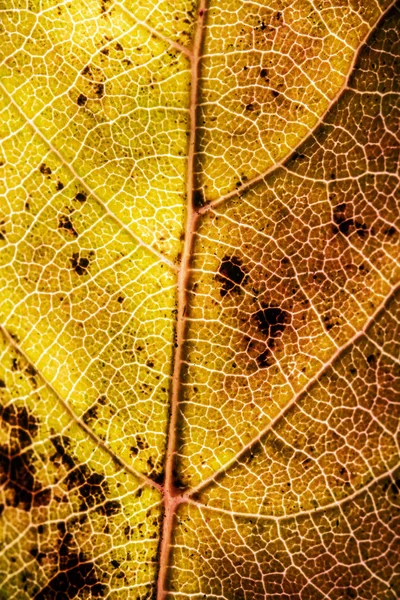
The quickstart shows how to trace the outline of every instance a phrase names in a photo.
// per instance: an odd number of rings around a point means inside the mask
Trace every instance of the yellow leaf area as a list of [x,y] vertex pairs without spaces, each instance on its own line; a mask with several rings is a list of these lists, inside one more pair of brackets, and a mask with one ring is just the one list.
[[72,2],[4,0],[0,4],[0,600],[151,600],[323,600],[396,600],[400,595],[399,348],[399,152],[400,10],[397,2],[349,0],[190,1],[76,0]]

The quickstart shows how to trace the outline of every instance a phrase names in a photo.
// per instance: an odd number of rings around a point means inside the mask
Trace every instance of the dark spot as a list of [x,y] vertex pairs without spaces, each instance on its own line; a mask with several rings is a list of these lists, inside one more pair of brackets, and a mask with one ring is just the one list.
[[149,448],[149,446],[146,440],[143,439],[140,435],[136,435],[136,441],[137,447],[140,451],[141,450]]
[[118,513],[121,509],[121,505],[119,501],[113,500],[108,500],[104,505],[99,507],[98,512],[99,512],[107,516],[112,516]]
[[391,483],[390,488],[391,493],[396,496],[399,495],[400,491],[400,479],[397,479],[395,482]]
[[89,263],[89,259],[84,257],[81,257],[79,253],[78,252],[74,253],[73,254],[73,255],[71,259],[70,259],[72,267],[78,275],[83,275],[87,274],[88,270]]
[[51,175],[52,173],[51,169],[43,163],[42,163],[39,168],[39,171],[44,175]]
[[56,185],[56,187],[57,191],[61,191],[64,187],[64,184],[60,181],[58,181]]
[[101,13],[103,14],[107,12],[108,9],[107,4],[109,0],[100,0]]
[[274,98],[276,98],[280,96],[280,92],[277,91],[272,89],[271,92]]
[[75,195],[75,199],[82,203],[86,201],[87,197],[87,194],[84,192],[79,192]]
[[271,339],[271,343],[273,343],[273,339],[279,337],[284,330],[286,326],[290,321],[290,313],[277,306],[267,306],[256,312],[254,316],[258,324],[258,329],[266,336]]
[[268,78],[268,74],[269,74],[267,69],[266,68],[262,68],[264,69],[261,69],[260,74],[261,77],[266,79]]
[[119,568],[120,564],[120,562],[116,560],[111,560],[111,565],[115,568]]
[[148,368],[153,368],[154,366],[154,365],[153,361],[149,360],[146,361],[146,366],[150,367]]
[[83,69],[81,73],[83,74],[81,75],[90,75],[91,73],[90,65],[86,65]]
[[[69,439],[64,436],[57,436],[50,439],[51,442],[56,450],[56,456],[60,457],[63,464],[69,469],[73,469],[76,463],[72,456],[67,452],[69,445]],[[61,522],[59,525],[62,526]]]
[[124,297],[123,296],[119,296],[117,299],[118,303],[122,303],[124,301]]
[[206,203],[204,195],[202,190],[195,190],[193,193],[193,204],[195,208],[199,208],[203,207]]
[[81,509],[83,511],[93,507],[106,501],[106,493],[108,490],[108,486],[103,475],[95,472],[90,472],[89,468],[85,465],[80,465],[75,467],[67,476],[65,481],[69,490],[76,490],[82,500]]
[[131,446],[130,449],[131,450],[132,454],[137,455],[139,451],[137,447],[133,446]]
[[108,54],[109,56],[109,48],[104,48],[99,51],[102,53],[102,54],[107,56]]
[[244,281],[246,277],[246,274],[242,267],[242,263],[241,259],[235,256],[224,256],[219,267],[218,274],[216,277],[222,284],[220,293],[223,298],[229,291],[239,291],[239,287]]
[[375,366],[377,362],[376,356],[374,354],[370,354],[369,356],[368,354],[367,360],[368,364],[372,366]]
[[105,87],[103,83],[96,83],[94,87],[95,94],[100,98],[101,98],[105,95],[104,94]]
[[86,423],[90,422],[89,421],[97,419],[97,415],[98,407],[96,406],[91,406],[82,416],[82,420]]
[[1,379],[0,380],[0,388],[5,388],[6,386],[5,382]]
[[87,101],[87,97],[83,94],[81,94],[78,96],[77,103],[79,106],[83,106],[85,105]]
[[250,111],[250,112],[254,110],[254,105],[250,103],[251,104],[246,105],[246,110]]
[[69,216],[67,215],[61,215],[59,218],[58,224],[58,228],[67,230],[70,233],[75,237],[78,237],[78,234],[74,227],[72,222]]
[[268,348],[257,357],[256,356],[256,361],[259,367],[262,368],[266,368],[272,365],[273,364],[273,360],[271,360],[271,352]]
[[276,16],[276,18],[278,21],[281,20],[282,14],[281,12],[277,12],[275,18]]
[[118,42],[115,44],[115,48],[117,51],[121,51],[122,53],[123,49],[122,45]]
[[99,581],[93,561],[87,561],[84,553],[78,550],[75,543],[72,534],[66,533],[58,550],[58,554],[59,564],[58,571],[51,579],[47,585],[34,595],[34,600],[72,600],[82,593],[89,594],[91,598],[100,598],[105,596],[107,592],[107,587]]
[[388,227],[390,228],[385,229],[384,234],[390,236],[390,237],[394,235],[396,232],[396,228],[393,226]]
[[50,489],[44,489],[41,483],[35,478],[34,451],[28,448],[32,445],[32,438],[36,436],[38,431],[37,419],[24,407],[18,407],[12,404],[5,407],[0,407],[0,419],[10,426],[9,443],[0,445],[0,485],[4,486],[6,501],[8,505],[28,511],[34,506],[41,506],[50,502],[51,493]]

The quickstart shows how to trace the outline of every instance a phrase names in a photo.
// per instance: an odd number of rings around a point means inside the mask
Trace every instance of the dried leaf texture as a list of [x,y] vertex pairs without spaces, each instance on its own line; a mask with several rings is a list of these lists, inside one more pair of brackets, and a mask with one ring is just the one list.
[[0,174],[0,600],[142,599],[297,600],[396,600],[400,595],[399,562],[399,292],[399,2],[350,0],[241,2],[94,0],[59,3],[52,0],[6,1],[0,4]]

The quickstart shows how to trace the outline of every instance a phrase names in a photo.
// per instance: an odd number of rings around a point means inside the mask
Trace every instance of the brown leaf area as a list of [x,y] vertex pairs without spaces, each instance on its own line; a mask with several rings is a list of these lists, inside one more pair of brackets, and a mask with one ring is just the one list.
[[[3,68],[4,162],[6,173],[0,219],[0,281],[4,289],[0,301],[0,600],[201,600],[397,600],[400,596],[400,494],[399,433],[400,403],[399,178],[400,2],[315,1],[179,3],[144,1],[140,6],[104,0],[71,6],[37,3],[4,7],[9,34]],[[62,31],[66,19],[78,23],[69,39]]]

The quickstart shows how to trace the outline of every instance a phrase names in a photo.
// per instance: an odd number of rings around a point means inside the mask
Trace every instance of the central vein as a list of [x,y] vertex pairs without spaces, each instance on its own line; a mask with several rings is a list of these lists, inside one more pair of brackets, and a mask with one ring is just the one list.
[[177,316],[171,392],[170,411],[167,439],[165,474],[165,482],[163,488],[164,511],[161,537],[157,586],[157,600],[165,600],[167,593],[167,578],[175,514],[177,508],[183,499],[175,485],[174,478],[174,465],[177,448],[177,427],[179,408],[179,399],[181,386],[182,356],[186,325],[187,293],[191,259],[198,215],[193,208],[193,198],[195,186],[195,176],[194,172],[196,147],[197,112],[200,58],[202,45],[206,7],[206,0],[200,0],[198,11],[198,18],[194,37],[191,74],[191,84],[189,122],[190,129],[187,168],[186,218],[185,223],[185,239],[178,278],[177,307]]

